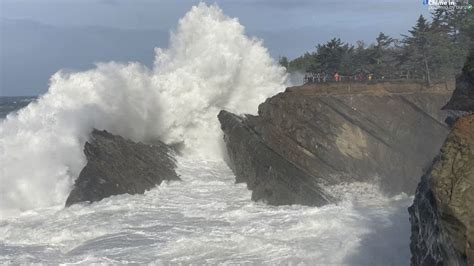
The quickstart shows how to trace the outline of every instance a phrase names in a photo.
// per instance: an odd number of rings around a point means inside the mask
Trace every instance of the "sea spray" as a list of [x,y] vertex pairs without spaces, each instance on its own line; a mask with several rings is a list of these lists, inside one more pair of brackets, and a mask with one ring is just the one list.
[[0,198],[0,217],[35,208],[63,204],[72,185],[85,163],[82,149],[92,128],[104,129],[137,141],[160,139],[168,143],[183,143],[184,153],[209,159],[220,158],[220,132],[216,116],[220,108],[239,113],[255,113],[258,105],[268,97],[282,90],[286,77],[285,71],[274,62],[260,41],[246,37],[244,29],[237,20],[227,17],[218,7],[200,4],[192,8],[179,23],[176,32],[172,34],[169,49],[156,49],[155,67],[151,69],[137,63],[122,64],[114,62],[97,64],[95,69],[77,73],[58,72],[51,78],[49,91],[17,114],[9,115],[0,125]]
[[130,263],[141,264],[246,265],[408,265],[410,260],[409,244],[410,228],[406,209],[413,199],[402,195],[392,198],[382,196],[375,185],[361,184],[334,187],[343,195],[343,202],[318,208],[298,205],[274,206],[251,201],[251,193],[243,183],[235,185],[235,177],[230,169],[221,161],[217,162],[178,157],[178,172],[184,182],[166,183],[141,195],[117,195],[89,205],[76,204],[69,208],[52,207],[28,211],[20,216],[0,222],[0,263],[21,264],[90,264],[94,263],[121,264]]

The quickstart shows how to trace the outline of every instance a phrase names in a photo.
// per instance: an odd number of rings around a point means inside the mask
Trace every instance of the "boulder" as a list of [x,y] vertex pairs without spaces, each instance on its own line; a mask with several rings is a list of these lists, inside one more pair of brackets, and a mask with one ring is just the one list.
[[137,143],[119,136],[110,134],[106,131],[100,131],[94,129],[89,140],[84,147],[84,152],[87,159],[87,163],[76,180],[74,186],[67,199],[66,206],[81,202],[90,202],[99,201],[109,196],[128,193],[129,194],[142,194],[147,190],[151,189],[165,181],[180,180],[175,171],[176,165],[175,161],[172,156],[172,150],[166,145],[159,141],[153,144],[149,144]]

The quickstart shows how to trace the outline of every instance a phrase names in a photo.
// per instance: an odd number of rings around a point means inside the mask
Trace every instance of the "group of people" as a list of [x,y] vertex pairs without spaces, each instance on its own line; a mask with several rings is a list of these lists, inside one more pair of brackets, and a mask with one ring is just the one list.
[[[304,79],[304,83],[324,83],[332,81],[338,82],[345,81],[370,81],[374,79],[374,75],[372,73],[364,74],[360,73],[352,76],[346,76],[340,75],[337,71],[333,74],[332,78],[325,72],[320,73],[308,72],[305,75]],[[383,76],[380,78],[383,79]]]
[[304,83],[319,83],[324,82],[324,83],[329,81],[329,76],[327,73],[323,72],[324,73],[319,73],[307,72],[305,75],[304,79]]

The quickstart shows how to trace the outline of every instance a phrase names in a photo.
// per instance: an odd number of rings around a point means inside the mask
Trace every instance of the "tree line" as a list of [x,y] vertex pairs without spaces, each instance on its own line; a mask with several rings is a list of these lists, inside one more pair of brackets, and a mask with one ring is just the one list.
[[377,79],[405,79],[422,80],[429,84],[448,80],[453,78],[460,72],[469,51],[474,45],[474,11],[467,9],[438,9],[433,12],[431,22],[421,15],[407,35],[401,35],[400,39],[393,38],[383,33],[379,33],[375,43],[367,45],[362,41],[358,41],[355,45],[343,42],[340,38],[334,38],[323,44],[318,44],[313,52],[308,52],[290,62],[287,57],[281,57],[279,61],[281,65],[287,68],[289,72],[298,72],[327,73],[331,75],[337,72],[345,76],[366,75],[371,74]]

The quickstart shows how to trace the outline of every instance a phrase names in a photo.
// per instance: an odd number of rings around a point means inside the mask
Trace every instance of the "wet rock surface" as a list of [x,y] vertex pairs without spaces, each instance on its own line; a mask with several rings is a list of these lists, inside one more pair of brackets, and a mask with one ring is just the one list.
[[236,183],[245,182],[250,190],[252,190],[252,201],[264,200],[268,203],[274,205],[279,205],[288,204],[289,202],[298,204],[320,206],[335,201],[321,187],[311,174],[293,164],[268,146],[258,134],[253,130],[250,122],[257,118],[249,115],[246,119],[225,111],[221,111],[218,117],[222,124],[222,129],[226,132],[230,133],[225,135],[230,162],[230,166],[236,176]]
[[332,196],[324,192],[324,187],[343,183],[360,182],[379,184],[383,191],[390,195],[402,192],[413,194],[425,167],[429,165],[441,146],[449,131],[445,122],[446,112],[440,110],[453,91],[444,84],[429,89],[417,84],[383,84],[320,84],[289,88],[286,92],[278,94],[259,106],[258,116],[249,116],[239,117],[223,111],[219,115],[229,157],[229,164],[237,177],[237,182],[245,182],[253,192],[253,200],[263,199],[273,204],[293,204],[322,205],[333,200]]
[[[452,130],[439,153],[428,170],[423,176],[418,186],[413,205],[409,209],[412,231],[410,248],[412,253],[411,265],[474,265],[474,115],[466,115],[457,119]],[[463,73],[457,80],[456,88],[450,101],[445,108],[465,112],[474,112],[474,104],[474,52],[464,67]]]
[[431,167],[423,177],[418,187],[414,202],[409,209],[412,232],[411,241],[412,265],[474,265],[474,115],[459,118]]
[[110,196],[127,193],[130,194],[140,194],[160,184],[164,181],[180,180],[175,171],[176,165],[170,148],[162,142],[157,142],[152,145],[148,144],[138,143],[125,139],[121,136],[113,135],[105,131],[94,130],[89,141],[84,145],[84,152],[87,158],[87,164],[83,169],[75,182],[74,187],[66,201],[66,206],[81,202],[94,202]]

